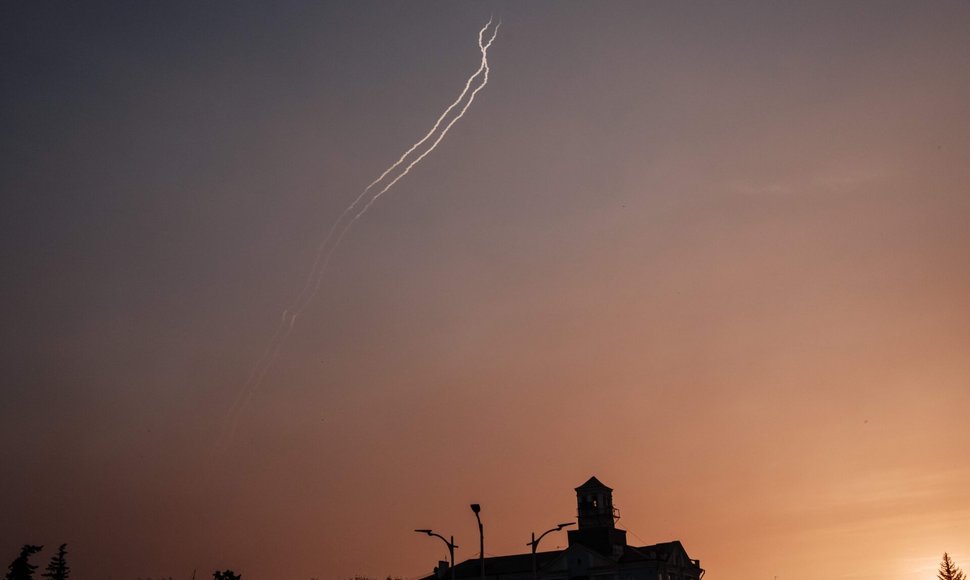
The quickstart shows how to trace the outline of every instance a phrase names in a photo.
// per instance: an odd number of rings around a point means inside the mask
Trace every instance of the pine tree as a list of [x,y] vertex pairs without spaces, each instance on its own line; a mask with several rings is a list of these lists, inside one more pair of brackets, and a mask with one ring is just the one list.
[[952,560],[947,553],[944,553],[943,559],[941,563],[938,575],[938,580],[966,580],[966,575]]
[[19,556],[9,564],[7,576],[6,574],[5,580],[33,580],[33,573],[37,566],[29,563],[30,556],[40,551],[42,546],[31,545],[27,544],[22,547]]
[[213,575],[214,580],[241,580],[241,575],[235,574],[232,570],[228,569],[224,571],[215,571]]
[[51,580],[68,580],[70,573],[69,567],[66,562],[66,544],[61,544],[57,553],[51,560],[42,576]]

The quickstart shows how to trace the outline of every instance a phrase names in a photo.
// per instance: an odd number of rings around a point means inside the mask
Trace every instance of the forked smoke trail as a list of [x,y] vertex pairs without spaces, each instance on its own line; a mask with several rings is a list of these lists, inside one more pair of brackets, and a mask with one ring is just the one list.
[[[462,91],[438,118],[426,135],[415,143],[376,179],[368,185],[342,213],[333,224],[319,247],[308,277],[293,306],[283,311],[280,321],[263,354],[256,362],[228,412],[226,423],[217,445],[232,439],[238,420],[238,414],[246,405],[274,362],[283,344],[292,330],[298,316],[303,312],[320,288],[332,255],[352,226],[372,205],[422,160],[435,149],[458,119],[462,118],[477,95],[488,82],[489,69],[487,59],[487,51],[495,39],[501,23],[496,24],[488,41],[484,43],[484,35],[492,23],[491,19],[479,30],[478,43],[482,56],[479,68],[468,78]],[[438,135],[431,144],[409,163],[364,204],[363,208],[358,211],[358,207],[367,194],[396,170],[417,150],[436,134]],[[467,100],[456,115],[441,128],[442,123],[468,96]],[[469,95],[469,89],[481,74],[482,79]],[[345,222],[346,218],[353,214],[352,218]]]
[[[394,179],[389,182],[365,204],[363,208],[343,227],[330,249],[324,262],[324,269],[329,261],[330,257],[339,245],[343,238],[350,230],[354,223],[382,196],[414,167],[438,146],[453,125],[463,116],[474,100],[477,93],[481,91],[488,82],[489,68],[487,62],[487,51],[496,37],[500,23],[495,28],[489,41],[483,45],[481,34],[479,38],[479,46],[483,55],[481,67],[472,78],[476,77],[479,73],[484,72],[482,81],[471,93],[468,100],[459,112],[444,128],[435,140],[424,152],[409,163]],[[314,288],[314,293],[319,290],[322,280],[322,276],[325,270],[321,270]]]
[[[434,135],[450,112],[464,99],[472,83],[482,72],[487,64],[485,57],[486,48],[482,44],[484,32],[492,25],[492,18],[480,29],[478,35],[478,44],[483,53],[482,63],[477,71],[468,78],[462,91],[459,95],[436,120],[433,126],[424,137],[415,143],[406,151],[376,179],[369,184],[347,208],[340,215],[331,226],[326,236],[320,245],[313,265],[305,283],[296,300],[297,310],[302,311],[304,305],[303,301],[312,298],[313,291],[310,296],[305,296],[308,291],[315,287],[314,281],[321,267],[321,261],[327,253],[326,251],[334,234],[342,222],[354,209],[372,188],[382,181],[389,174],[403,163],[407,157]],[[494,39],[494,34],[488,45]]]
[[485,45],[480,44],[483,56],[482,64],[479,72],[484,71],[483,80],[472,92],[469,99],[459,112],[445,127],[429,148],[423,153],[412,161],[401,173],[370,199],[364,207],[354,218],[351,223],[359,218],[385,193],[399,180],[409,173],[412,168],[434,150],[455,123],[462,118],[474,100],[477,93],[481,91],[488,82],[489,68],[487,62],[487,51],[496,37],[500,23],[498,23],[490,39]]
[[410,148],[392,165],[385,170],[379,177],[369,184],[351,206],[345,211],[344,215],[363,198],[366,193],[381,181],[396,168],[415,150],[432,136],[436,132],[447,115],[458,105],[468,92],[472,83],[487,66],[486,52],[494,39],[500,23],[496,28],[487,45],[483,46],[482,42],[484,33],[492,23],[491,17],[478,33],[478,41],[479,47],[483,54],[482,62],[478,70],[468,78],[461,93],[438,118],[434,125],[424,137]]

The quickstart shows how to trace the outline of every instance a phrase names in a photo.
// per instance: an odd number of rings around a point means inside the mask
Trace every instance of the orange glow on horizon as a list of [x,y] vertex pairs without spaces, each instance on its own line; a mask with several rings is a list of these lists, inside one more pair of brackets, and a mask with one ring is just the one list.
[[[3,196],[0,380],[0,555],[11,561],[22,543],[44,544],[38,568],[65,541],[75,578],[205,578],[230,567],[248,580],[422,578],[448,553],[441,542],[412,530],[431,529],[456,539],[458,561],[475,557],[479,529],[468,504],[481,503],[487,555],[526,553],[531,534],[575,517],[574,488],[594,475],[611,488],[631,544],[680,541],[713,580],[933,580],[944,551],[970,572],[970,307],[970,34],[968,3],[640,3],[620,2],[286,3],[273,11],[239,0],[228,5],[136,3],[108,7],[25,3],[5,7],[0,174]],[[318,293],[300,292],[327,229],[370,182],[433,125],[483,59],[475,36],[491,14],[503,28],[488,53],[488,85],[446,137],[344,236]],[[287,306],[297,300],[301,318],[237,419],[233,440],[214,452],[224,419]],[[541,549],[567,545],[565,531],[546,536]]]

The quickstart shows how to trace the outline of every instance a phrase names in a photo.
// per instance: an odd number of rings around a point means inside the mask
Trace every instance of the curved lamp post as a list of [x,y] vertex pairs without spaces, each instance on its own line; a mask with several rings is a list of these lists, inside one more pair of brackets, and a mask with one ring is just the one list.
[[527,544],[527,545],[531,546],[533,575],[533,580],[538,580],[537,560],[537,556],[536,556],[538,544],[544,536],[552,532],[559,531],[566,527],[573,525],[573,521],[568,523],[561,523],[554,527],[544,532],[537,538],[534,532],[532,534],[532,541]]
[[415,532],[422,533],[439,538],[446,544],[449,550],[451,573],[451,580],[455,580],[455,572],[454,551],[458,546],[454,544],[454,539],[452,535],[450,540],[439,534],[429,529],[416,529]]
[[484,544],[484,540],[483,525],[480,518],[480,514],[481,508],[480,504],[470,504],[470,507],[474,513],[477,519],[480,536],[480,558],[481,580],[485,580],[485,567]]

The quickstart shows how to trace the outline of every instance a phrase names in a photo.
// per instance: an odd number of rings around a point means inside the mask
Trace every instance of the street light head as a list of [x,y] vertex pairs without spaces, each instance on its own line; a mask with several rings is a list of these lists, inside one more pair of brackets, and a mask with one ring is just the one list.
[[575,524],[575,522],[570,522],[566,523],[561,523],[557,525],[557,528],[560,530],[564,528]]
[[470,504],[470,506],[472,510],[475,514],[477,514],[481,511],[481,507],[480,504]]
[[432,534],[432,530],[428,529],[416,529],[413,531],[420,533],[424,533],[430,536]]

